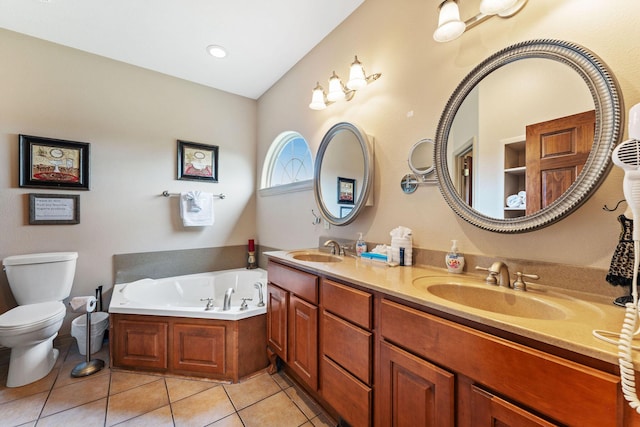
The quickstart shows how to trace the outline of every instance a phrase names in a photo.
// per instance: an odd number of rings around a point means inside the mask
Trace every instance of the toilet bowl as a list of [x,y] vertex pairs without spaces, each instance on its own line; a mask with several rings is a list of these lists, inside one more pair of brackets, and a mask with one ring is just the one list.
[[53,348],[53,340],[57,335],[66,313],[66,309],[63,303],[58,301],[46,302],[19,306],[0,315],[0,345],[11,348],[11,352],[7,382],[7,387],[18,387],[41,379],[51,371],[58,357],[58,350]]
[[53,348],[53,341],[61,327],[66,313],[66,308],[62,301],[70,295],[76,266],[77,252],[55,252],[12,256],[5,258],[2,262],[13,295],[19,305],[0,316],[0,345],[11,348],[11,353],[6,387],[19,387],[36,381],[46,376],[52,369],[56,362],[59,352]]

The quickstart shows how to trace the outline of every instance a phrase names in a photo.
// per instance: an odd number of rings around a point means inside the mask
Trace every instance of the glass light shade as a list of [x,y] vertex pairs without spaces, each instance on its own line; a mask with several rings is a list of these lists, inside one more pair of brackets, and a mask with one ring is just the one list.
[[313,90],[311,103],[309,104],[309,108],[316,110],[322,110],[326,108],[326,104],[324,98],[325,97],[323,88],[318,83]]
[[454,40],[463,34],[466,28],[466,24],[460,20],[459,9],[457,3],[453,0],[447,0],[440,5],[440,9],[438,22],[438,26],[433,35],[434,40],[438,42],[446,42]]
[[366,86],[367,82],[365,72],[361,62],[359,62],[356,55],[354,62],[351,65],[350,71],[349,80],[347,84],[347,88],[353,90],[358,90]]
[[343,86],[341,81],[334,71],[332,75],[329,80],[329,91],[327,95],[327,100],[334,102],[345,98],[345,94]]
[[497,14],[503,11],[513,7],[517,2],[517,0],[482,0],[480,7],[480,12],[485,15],[492,15]]

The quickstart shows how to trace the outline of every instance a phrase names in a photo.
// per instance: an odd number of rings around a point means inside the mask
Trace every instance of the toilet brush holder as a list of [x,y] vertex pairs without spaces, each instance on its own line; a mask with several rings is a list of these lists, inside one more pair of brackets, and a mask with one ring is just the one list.
[[75,366],[71,372],[71,376],[75,378],[87,376],[95,373],[101,370],[105,366],[105,362],[100,359],[91,359],[91,311],[87,311],[86,316],[86,360],[83,362]]

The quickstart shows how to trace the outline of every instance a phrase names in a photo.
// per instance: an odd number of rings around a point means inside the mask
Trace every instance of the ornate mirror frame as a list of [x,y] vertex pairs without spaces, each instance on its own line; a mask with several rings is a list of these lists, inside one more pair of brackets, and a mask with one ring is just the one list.
[[[340,122],[331,127],[324,136],[320,144],[316,157],[314,175],[314,196],[322,216],[326,221],[333,225],[346,225],[354,221],[367,203],[372,190],[374,174],[374,165],[373,150],[367,134],[358,126],[352,123],[346,122]],[[322,185],[322,167],[326,152],[333,139],[341,132],[347,132],[352,133],[360,146],[362,153],[363,168],[364,172],[361,182],[357,184],[361,189],[357,198],[354,202],[353,207],[349,213],[343,217],[338,217],[332,214],[323,198]]]
[[[611,165],[611,154],[621,137],[623,103],[618,85],[613,75],[600,58],[585,48],[573,43],[555,40],[543,39],[519,43],[506,48],[492,55],[477,66],[465,77],[452,94],[440,118],[435,139],[435,167],[440,190],[452,210],[467,222],[486,230],[503,233],[518,233],[531,231],[554,223],[575,210],[590,197],[600,184]],[[514,61],[523,60],[529,58],[544,58],[563,63],[569,66],[582,77],[593,97],[596,115],[596,125],[592,149],[582,171],[568,190],[549,206],[533,214],[517,218],[500,219],[487,216],[469,206],[458,194],[451,179],[447,162],[447,143],[454,118],[464,100],[479,82],[493,71]]]

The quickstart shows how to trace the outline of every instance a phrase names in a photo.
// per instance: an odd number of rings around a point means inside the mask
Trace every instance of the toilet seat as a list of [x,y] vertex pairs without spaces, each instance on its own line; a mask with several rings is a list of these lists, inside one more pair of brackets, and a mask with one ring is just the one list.
[[64,317],[66,313],[66,307],[61,301],[51,301],[40,303],[18,306],[1,315],[0,316],[0,334],[13,332],[16,333],[24,333],[39,329]]

